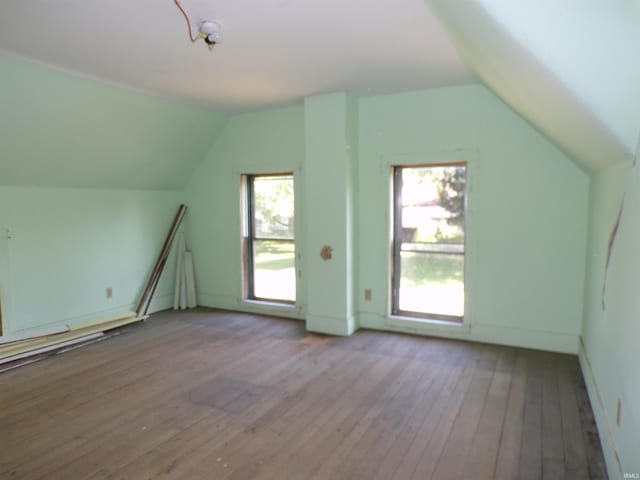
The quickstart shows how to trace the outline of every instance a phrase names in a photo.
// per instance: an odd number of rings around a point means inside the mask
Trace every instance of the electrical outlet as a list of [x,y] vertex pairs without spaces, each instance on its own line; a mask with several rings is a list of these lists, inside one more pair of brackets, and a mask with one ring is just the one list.
[[367,300],[371,300],[372,298],[372,290],[370,289],[365,289],[364,294],[364,299]]
[[621,401],[619,398],[617,401],[617,402],[616,423],[619,428],[621,424]]
[[113,291],[112,287],[107,287],[106,290],[106,297],[107,299],[111,299],[113,295]]

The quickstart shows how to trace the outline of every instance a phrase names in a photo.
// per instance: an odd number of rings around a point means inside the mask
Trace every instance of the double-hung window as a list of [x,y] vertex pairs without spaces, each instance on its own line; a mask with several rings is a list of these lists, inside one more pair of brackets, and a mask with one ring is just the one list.
[[462,322],[464,315],[464,303],[466,180],[467,167],[465,162],[448,163],[413,166],[396,166],[393,170],[394,209],[393,222],[392,301],[392,315],[419,317],[427,319]]
[[294,179],[292,174],[270,174],[266,175],[244,175],[245,205],[245,220],[243,240],[244,260],[245,298],[253,300],[293,304],[296,299],[295,239],[294,230]]

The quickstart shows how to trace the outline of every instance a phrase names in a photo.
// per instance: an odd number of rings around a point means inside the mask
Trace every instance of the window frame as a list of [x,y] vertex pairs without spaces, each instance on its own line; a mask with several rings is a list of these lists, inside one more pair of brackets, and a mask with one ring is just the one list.
[[[391,245],[390,268],[390,316],[395,317],[402,317],[422,321],[444,322],[456,325],[462,325],[466,324],[468,291],[467,284],[467,267],[468,259],[467,254],[468,200],[470,191],[469,176],[469,162],[465,160],[452,160],[450,161],[428,162],[391,165]],[[464,259],[463,268],[463,279],[464,299],[463,312],[462,316],[412,311],[400,309],[400,293],[402,238],[402,169],[432,168],[443,167],[465,167],[465,185],[463,229],[464,235],[462,253],[432,252],[433,253],[443,253],[449,255],[462,255]]]
[[286,172],[278,172],[251,174],[243,174],[242,179],[244,194],[243,216],[244,215],[242,242],[243,276],[243,284],[244,300],[254,302],[261,302],[275,305],[292,306],[297,304],[298,290],[296,285],[295,300],[260,297],[255,295],[255,247],[256,241],[272,241],[294,244],[294,272],[296,272],[296,283],[297,283],[297,250],[295,230],[292,238],[266,237],[256,235],[255,212],[255,193],[254,182],[256,178],[275,177],[290,177],[294,185],[294,220],[295,218],[295,177],[294,172]]

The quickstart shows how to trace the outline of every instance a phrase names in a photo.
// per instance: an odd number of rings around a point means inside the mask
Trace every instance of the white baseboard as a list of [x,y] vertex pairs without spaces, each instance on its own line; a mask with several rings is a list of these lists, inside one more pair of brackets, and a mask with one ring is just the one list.
[[311,314],[307,316],[306,323],[306,329],[309,331],[339,336],[349,336],[356,330],[355,317],[351,317],[346,319]]
[[609,478],[612,480],[623,478],[622,466],[618,454],[609,419],[604,406],[595,377],[592,370],[589,358],[583,343],[581,341],[578,356],[585,383],[598,430],[601,445]]
[[235,311],[265,315],[269,315],[304,320],[304,309],[300,306],[295,306],[279,305],[266,302],[262,302],[246,301],[235,297],[197,292],[198,306]]
[[579,336],[576,334],[570,334],[558,332],[548,332],[489,325],[474,325],[471,329],[471,335],[474,341],[499,344],[547,351],[577,355],[579,343]]
[[[4,334],[14,333],[35,328],[48,327],[56,325],[66,325],[73,326],[122,314],[135,311],[138,303],[131,303],[117,306],[112,308],[92,312],[77,316],[54,319],[34,326],[29,326],[25,328],[12,329],[11,331],[7,330]],[[173,304],[173,293],[168,293],[164,294],[156,294],[148,313],[152,313],[172,308]]]
[[346,319],[329,317],[318,315],[306,315],[304,307],[299,305],[291,306],[273,304],[268,302],[248,301],[231,296],[220,295],[202,292],[198,292],[198,305],[213,308],[265,315],[270,315],[297,319],[306,321],[306,330],[314,332],[340,336],[349,336],[357,330],[356,316],[352,316]]
[[[306,315],[307,330],[316,332],[342,336],[350,335],[360,328],[400,332],[512,346],[564,353],[578,354],[579,336],[558,332],[545,332],[492,325],[480,324],[472,325],[438,324],[385,316],[365,312],[361,312],[347,319],[311,314]],[[227,310],[300,319],[305,320],[304,308],[300,306],[283,306],[260,302],[245,301],[237,297],[198,292],[198,303],[202,306]]]
[[360,327],[379,330],[394,331],[430,336],[503,345],[572,354],[578,354],[579,336],[565,333],[547,332],[490,325],[478,324],[470,325],[460,325],[441,323],[432,323],[408,319],[381,316],[376,314],[361,312],[358,317]]
[[[174,293],[168,293],[161,295],[156,295],[153,300],[148,313],[153,313],[173,308]],[[132,305],[132,309],[136,308]]]

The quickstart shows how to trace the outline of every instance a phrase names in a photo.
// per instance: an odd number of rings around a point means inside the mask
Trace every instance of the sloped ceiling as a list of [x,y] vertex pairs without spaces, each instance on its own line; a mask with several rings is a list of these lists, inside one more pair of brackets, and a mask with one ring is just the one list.
[[308,95],[341,90],[365,94],[385,93],[474,82],[444,31],[423,0],[351,0],[327,0],[312,2],[285,0],[180,0],[195,31],[198,22],[207,19],[220,21],[225,39],[210,52],[201,40],[194,44],[188,39],[186,22],[173,0],[38,0],[18,1],[0,0],[0,109],[0,185],[177,189],[184,186],[192,171],[216,138],[230,113],[296,103]]
[[189,40],[185,20],[172,0],[36,0],[16,1],[0,0],[0,52],[71,71],[104,81],[184,100],[213,108],[253,110],[300,102],[305,96],[335,91],[347,91],[360,94],[377,94],[468,83],[472,80],[442,28],[423,0],[214,0],[180,0],[195,32],[201,20],[218,20],[222,26],[224,40],[210,52],[201,40],[194,44]]
[[555,0],[519,1],[489,0],[426,0],[447,30],[463,61],[486,85],[574,159],[588,172],[621,162],[628,162],[634,157],[640,129],[640,56],[635,52],[640,44],[640,2],[632,0],[571,0],[559,2]]
[[[193,22],[210,17],[221,21],[226,39],[212,51],[187,40],[184,20],[172,1],[32,0],[0,3],[0,51],[12,56],[0,56],[0,185],[28,185],[180,189],[225,124],[228,114],[206,108],[253,109],[293,102],[311,94],[340,90],[369,94],[469,83],[473,74],[589,172],[634,158],[640,127],[640,57],[635,51],[640,43],[640,2],[636,0],[425,0],[397,0],[369,0],[306,2],[287,0],[221,0],[214,5],[206,0],[182,0]],[[61,73],[13,58],[27,58],[71,73]],[[106,85],[110,82],[164,97],[145,95]],[[97,79],[102,83],[80,78],[75,74]],[[166,99],[188,100],[191,105]]]
[[187,182],[196,164],[200,161],[225,124],[227,114],[106,85],[69,75],[0,55],[0,185],[77,187],[92,188],[181,189]]

